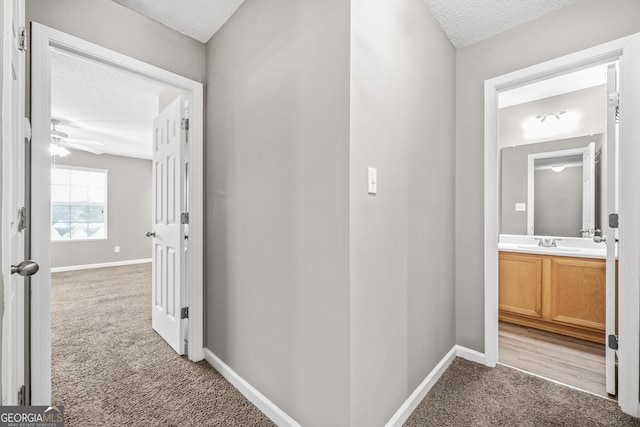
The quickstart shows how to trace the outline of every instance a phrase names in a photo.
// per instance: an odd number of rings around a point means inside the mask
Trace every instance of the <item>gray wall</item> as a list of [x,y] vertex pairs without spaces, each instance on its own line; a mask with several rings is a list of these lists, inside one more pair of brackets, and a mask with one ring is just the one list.
[[[351,426],[383,426],[455,343],[454,312],[454,132],[455,50],[422,0],[352,0],[352,4],[350,233],[351,245]],[[378,168],[378,195],[367,195],[367,170],[368,166]]]
[[[586,147],[591,142],[596,141],[596,150],[598,145],[597,138],[589,136],[572,138],[505,148],[501,149],[501,222],[500,233],[509,234],[527,235],[527,212],[515,212],[515,203],[527,203],[528,195],[528,155],[531,154]],[[580,217],[582,214],[582,190],[580,190]]]
[[205,80],[205,45],[182,34],[170,29],[111,0],[27,0],[26,5],[26,17],[27,23],[34,21],[113,50],[200,82]]
[[484,80],[634,33],[640,32],[640,0],[583,0],[493,37],[457,51],[456,84],[456,230],[456,331],[458,344],[480,351],[484,351],[484,319],[483,194],[483,156]]
[[350,5],[349,0],[248,0],[207,44],[208,94],[206,171],[206,314],[206,346],[267,397],[304,426],[345,426],[349,424],[349,37]]
[[582,227],[583,199],[583,167],[568,167],[557,173],[549,169],[535,170],[535,191],[534,231],[535,235],[552,236],[583,237],[579,231]]
[[[87,167],[108,170],[107,198],[107,239],[81,242],[51,242],[51,268],[60,267],[152,258],[151,240],[143,234],[152,229],[152,161],[109,155],[98,155],[74,150],[69,155],[57,161],[59,165]],[[114,253],[114,246],[120,246],[120,253]]]

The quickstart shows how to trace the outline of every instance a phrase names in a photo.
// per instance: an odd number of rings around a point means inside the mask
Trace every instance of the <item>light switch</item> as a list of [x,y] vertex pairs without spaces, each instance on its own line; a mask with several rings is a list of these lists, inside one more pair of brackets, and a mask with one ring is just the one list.
[[377,192],[377,169],[369,167],[368,170],[368,193],[371,194],[376,194]]
[[515,211],[518,212],[522,212],[526,211],[526,204],[524,203],[516,203],[515,206]]

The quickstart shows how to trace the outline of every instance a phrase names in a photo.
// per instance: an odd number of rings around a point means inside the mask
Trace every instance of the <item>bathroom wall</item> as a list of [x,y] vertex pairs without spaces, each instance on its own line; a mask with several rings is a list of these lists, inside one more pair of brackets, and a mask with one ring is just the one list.
[[583,209],[583,167],[567,167],[562,171],[557,173],[549,169],[535,170],[535,188],[534,231],[535,235],[570,237],[582,237],[582,233],[578,230],[582,229]]
[[[564,139],[581,136],[599,134],[606,132],[607,100],[606,85],[597,86],[573,92],[499,109],[499,148],[529,144],[559,139]],[[523,124],[525,120],[532,118],[539,114],[559,110],[570,111],[579,115],[579,119],[574,128],[567,131],[561,135],[537,135],[531,136],[526,134]]]
[[458,344],[480,351],[484,351],[484,258],[483,217],[484,196],[483,192],[484,138],[484,81],[513,71],[631,34],[640,32],[640,0],[583,0],[480,42],[457,51],[456,84],[456,256],[456,331]]
[[[527,235],[527,211],[515,211],[515,203],[527,203],[528,197],[528,155],[531,154],[586,147],[591,142],[596,142],[597,147],[601,145],[599,137],[584,136],[582,137],[565,139],[554,141],[503,148],[501,152],[501,220],[500,233],[507,234]],[[580,201],[580,212],[582,212],[582,205]],[[582,191],[580,191],[580,200],[582,196]]]

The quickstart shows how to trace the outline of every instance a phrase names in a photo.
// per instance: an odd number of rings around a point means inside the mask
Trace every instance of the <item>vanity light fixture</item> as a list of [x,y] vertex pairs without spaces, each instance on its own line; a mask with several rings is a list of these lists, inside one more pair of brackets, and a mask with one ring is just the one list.
[[551,166],[551,170],[554,172],[561,172],[565,169],[566,165],[562,164],[557,164],[559,165],[553,165]]
[[560,116],[565,114],[568,112],[563,110],[559,110],[554,112],[542,113],[536,116],[535,117],[535,118],[540,120],[541,123],[543,123],[550,117],[555,117],[556,120],[559,121],[561,117]]
[[523,128],[526,138],[530,139],[547,138],[553,138],[557,136],[570,133],[576,130],[580,119],[580,115],[574,111],[556,110],[558,111],[547,112],[532,116],[523,123]]

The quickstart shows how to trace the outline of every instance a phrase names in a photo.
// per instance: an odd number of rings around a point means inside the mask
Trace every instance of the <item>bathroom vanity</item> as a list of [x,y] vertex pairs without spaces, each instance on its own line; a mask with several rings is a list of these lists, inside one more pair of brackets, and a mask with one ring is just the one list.
[[606,261],[598,248],[575,249],[570,247],[544,248],[529,245],[501,243],[499,250],[499,320],[504,321],[605,344],[606,270]]

